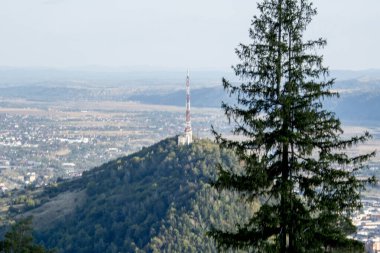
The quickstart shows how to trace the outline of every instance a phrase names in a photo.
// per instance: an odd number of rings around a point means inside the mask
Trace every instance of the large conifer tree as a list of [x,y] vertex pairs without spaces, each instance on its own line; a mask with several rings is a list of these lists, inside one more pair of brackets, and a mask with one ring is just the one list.
[[223,80],[224,89],[238,100],[235,104],[221,104],[228,118],[235,124],[234,134],[244,136],[238,140],[227,139],[213,130],[218,143],[223,147],[234,149],[244,165],[244,173],[238,173],[232,168],[220,168],[219,177],[214,183],[217,188],[232,190],[240,193],[245,201],[260,199],[262,205],[259,211],[251,218],[249,223],[238,225],[235,231],[222,231],[214,229],[210,233],[222,248],[247,248],[254,252],[327,252],[342,248],[359,249],[363,246],[355,241],[347,239],[347,235],[355,230],[351,222],[350,215],[361,206],[360,192],[371,179],[363,181],[357,179],[355,174],[364,167],[363,163],[375,153],[351,157],[346,154],[347,148],[365,141],[371,137],[368,133],[348,139],[342,138],[341,123],[334,113],[326,110],[323,106],[323,99],[339,96],[331,90],[334,80],[328,78],[328,68],[323,66],[323,57],[317,54],[316,50],[324,47],[326,43],[325,39],[305,40],[304,33],[316,12],[310,0],[263,0],[257,5],[260,14],[253,18],[250,33],[251,43],[247,45],[241,44],[236,51],[241,63],[233,67],[236,74],[242,83],[238,85]]

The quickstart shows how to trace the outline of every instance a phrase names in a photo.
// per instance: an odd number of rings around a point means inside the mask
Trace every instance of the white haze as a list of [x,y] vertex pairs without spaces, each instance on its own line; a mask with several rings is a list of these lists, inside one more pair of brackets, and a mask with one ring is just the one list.
[[[248,30],[252,16],[256,13],[256,1],[250,0],[138,0],[0,0],[0,66],[67,68],[89,66],[169,69],[180,70],[188,68],[195,69],[211,69],[226,70],[237,61],[234,50],[238,43],[248,41]],[[307,37],[324,37],[328,39],[328,47],[322,52],[325,56],[326,64],[333,69],[357,69],[380,68],[380,51],[377,46],[380,40],[378,13],[380,9],[380,0],[314,0],[319,12],[307,33]]]

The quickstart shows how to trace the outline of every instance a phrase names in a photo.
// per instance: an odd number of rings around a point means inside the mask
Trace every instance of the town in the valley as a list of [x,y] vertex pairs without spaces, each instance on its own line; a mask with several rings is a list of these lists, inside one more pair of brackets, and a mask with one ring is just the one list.
[[[210,129],[211,124],[222,132],[229,133],[230,129],[222,111],[216,108],[192,108],[191,121],[190,126],[190,101],[187,95],[186,107],[155,105],[144,104],[133,102],[111,101],[56,101],[39,102],[24,100],[17,100],[0,105],[0,191],[3,195],[14,189],[21,189],[27,187],[41,187],[55,182],[59,180],[82,176],[82,172],[90,169],[115,158],[130,154],[167,137],[178,136],[178,144],[190,144],[193,138],[212,138]],[[367,252],[374,253],[380,252],[380,189],[376,186],[370,186],[363,194],[363,208],[353,216],[353,222],[357,228],[357,233],[351,236],[365,243]],[[380,161],[375,158],[369,165],[368,169],[361,176],[379,176]],[[350,150],[351,154],[375,150],[380,143],[375,139],[358,150]],[[347,127],[348,133],[351,134],[369,129],[376,138],[380,132],[380,128]]]

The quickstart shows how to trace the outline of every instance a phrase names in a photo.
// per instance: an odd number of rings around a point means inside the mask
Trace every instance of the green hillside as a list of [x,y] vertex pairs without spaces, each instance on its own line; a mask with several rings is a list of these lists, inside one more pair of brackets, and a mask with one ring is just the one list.
[[241,222],[255,209],[236,204],[236,196],[226,192],[218,193],[207,183],[216,175],[215,164],[220,162],[226,165],[234,165],[238,164],[231,152],[220,150],[218,146],[207,140],[197,140],[193,145],[178,147],[174,137],[160,142],[135,154],[112,161],[88,172],[78,179],[61,183],[38,194],[36,202],[43,203],[38,207],[28,211],[22,215],[33,215],[37,241],[49,248],[57,248],[59,252],[91,253],[100,252],[186,252],[217,252],[214,243],[205,234],[210,226],[229,227],[232,223]]

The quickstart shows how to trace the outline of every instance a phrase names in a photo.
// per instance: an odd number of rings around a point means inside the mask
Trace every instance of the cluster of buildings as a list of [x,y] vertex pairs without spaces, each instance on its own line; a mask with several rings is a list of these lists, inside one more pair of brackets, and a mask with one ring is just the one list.
[[3,156],[0,156],[0,193],[3,193],[9,190],[16,188],[21,188],[27,186],[33,186],[40,187],[46,185],[51,182],[54,176],[54,169],[49,167],[45,167],[42,163],[25,160],[19,160],[15,162],[10,160]]
[[357,228],[357,233],[351,238],[361,241],[365,244],[366,252],[369,253],[380,253],[380,199],[372,198],[366,198],[362,199],[363,207],[362,211],[358,212],[353,218],[353,223]]

